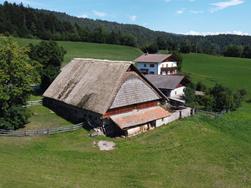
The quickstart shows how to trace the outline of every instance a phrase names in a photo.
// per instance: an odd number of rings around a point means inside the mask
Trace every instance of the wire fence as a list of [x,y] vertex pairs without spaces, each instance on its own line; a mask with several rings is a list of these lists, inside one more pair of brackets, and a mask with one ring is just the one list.
[[48,128],[32,130],[1,130],[0,128],[0,138],[1,136],[10,137],[30,137],[37,136],[52,135],[60,133],[70,132],[78,130],[82,128],[83,127],[83,123],[78,124],[74,125],[73,125],[61,127],[55,128]]

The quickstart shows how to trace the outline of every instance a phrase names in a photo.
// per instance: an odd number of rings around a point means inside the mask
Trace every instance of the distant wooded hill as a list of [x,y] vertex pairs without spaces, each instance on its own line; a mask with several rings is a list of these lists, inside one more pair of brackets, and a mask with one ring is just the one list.
[[135,46],[149,52],[155,52],[159,50],[179,51],[185,53],[194,52],[212,54],[224,54],[228,56],[232,54],[231,51],[239,51],[232,56],[246,57],[250,56],[246,54],[251,54],[251,36],[227,35],[203,36],[193,36],[154,31],[138,25],[122,24],[111,22],[98,20],[94,20],[86,18],[80,18],[71,16],[64,13],[30,8],[22,5],[13,4],[5,2],[0,7],[0,33],[4,35],[11,35],[19,37],[59,40],[92,42],[112,44],[118,44],[130,46]]

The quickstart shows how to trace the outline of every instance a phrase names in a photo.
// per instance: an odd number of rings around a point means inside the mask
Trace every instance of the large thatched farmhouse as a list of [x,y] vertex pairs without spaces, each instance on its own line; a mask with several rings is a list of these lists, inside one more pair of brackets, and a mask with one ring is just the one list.
[[87,125],[93,128],[100,128],[105,134],[113,136],[118,135],[124,135],[128,136],[160,126],[166,123],[168,118],[171,114],[167,109],[162,107],[167,98],[137,70],[131,62],[113,61],[89,59],[74,59],[71,63],[67,64],[59,75],[44,94],[43,104],[48,107],[60,115],[74,122],[83,122]]

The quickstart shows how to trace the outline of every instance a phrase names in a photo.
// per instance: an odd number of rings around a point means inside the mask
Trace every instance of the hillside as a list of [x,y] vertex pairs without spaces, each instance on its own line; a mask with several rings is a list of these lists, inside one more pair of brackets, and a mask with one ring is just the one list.
[[[250,92],[249,93],[251,96],[251,83],[248,82],[250,75],[251,69],[250,67],[251,63],[250,59],[215,56],[203,54],[197,54],[192,53],[188,54],[183,54],[183,66],[182,70],[190,75],[194,82],[201,81],[211,86],[218,82],[223,84],[233,89],[238,89],[243,88]],[[94,58],[116,60],[126,60],[131,61],[143,53],[138,48],[117,45],[101,44],[94,43],[76,42],[72,42],[58,41],[58,43],[66,49],[67,53],[65,56],[64,64],[68,63],[71,59],[76,58]],[[30,43],[37,43],[41,40],[30,39],[14,38],[19,44],[26,46]],[[0,41],[3,40],[0,36]]]
[[[67,63],[74,58],[96,58],[100,59],[121,60],[129,60],[129,61],[133,60],[137,57],[142,54],[141,50],[137,49],[138,48],[124,46],[116,45],[102,44],[94,43],[76,42],[58,41],[59,45],[64,47],[64,48],[67,52],[65,56],[64,63]],[[26,46],[30,43],[37,44],[40,40],[31,39],[13,38],[16,41],[21,45]],[[2,39],[3,41],[3,37],[0,37],[0,43]]]
[[131,138],[124,139],[124,138],[113,140],[117,145],[115,150],[110,152],[101,152],[92,143],[101,140],[110,140],[103,137],[90,138],[85,130],[45,137],[31,138],[0,138],[0,187],[117,187],[209,187],[251,187],[251,149],[251,108],[250,104],[245,104],[239,111],[224,116],[217,119],[210,119],[202,116],[198,116],[184,120],[176,122],[150,132]]
[[203,54],[194,54],[183,54],[183,71],[187,73],[191,76],[193,81],[201,81],[211,86],[218,82],[232,89],[239,89],[243,88],[247,90],[251,97],[251,82],[249,81],[250,77],[251,69],[251,59],[235,58],[225,57],[219,56],[215,56]]
[[[201,81],[211,86],[218,82],[223,84],[233,89],[238,89],[243,88],[250,92],[249,93],[251,96],[251,83],[248,82],[250,75],[251,69],[250,67],[251,63],[250,59],[215,56],[203,54],[197,54],[191,53],[189,54],[183,54],[183,66],[182,70],[190,75],[194,82]],[[66,49],[67,53],[65,57],[64,63],[68,63],[72,58],[95,58],[117,60],[127,60],[131,61],[143,53],[138,48],[117,45],[101,44],[94,43],[76,42],[72,42],[58,41],[58,43]],[[26,46],[30,43],[37,43],[41,40],[29,39],[13,38],[20,44]],[[0,36],[0,41],[3,40]]]
[[[102,152],[92,143],[102,140],[111,140],[104,137],[97,137],[91,138],[86,130],[79,131],[51,136],[28,138],[6,138],[0,137],[0,187],[130,187],[251,187],[251,113],[251,103],[247,102],[237,111],[214,119],[200,115],[179,121],[132,138],[124,138],[112,139],[117,144],[116,149],[110,152]],[[247,80],[251,61],[246,59],[228,58],[198,54],[185,54],[183,66],[184,71],[191,74],[192,78],[197,81],[201,80],[210,85],[217,81],[235,89],[245,87],[251,94],[251,83]],[[60,42],[68,52],[65,62],[74,57],[90,57],[116,59],[132,60],[141,53],[138,49],[119,46],[84,43]],[[48,123],[48,127],[58,123],[68,124],[48,110],[34,107],[34,113],[29,126],[38,126],[39,122],[43,124]],[[24,46],[31,42],[35,43],[39,40],[15,39]]]

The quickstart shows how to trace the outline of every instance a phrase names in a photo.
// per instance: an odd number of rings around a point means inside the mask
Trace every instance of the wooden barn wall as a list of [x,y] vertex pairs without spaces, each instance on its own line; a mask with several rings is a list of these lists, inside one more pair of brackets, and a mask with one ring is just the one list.
[[47,107],[53,111],[57,114],[65,119],[74,123],[79,123],[84,122],[84,125],[88,127],[93,128],[97,127],[102,126],[102,124],[101,115],[93,112],[78,108],[56,100],[48,98],[44,98],[43,101],[43,105]]

